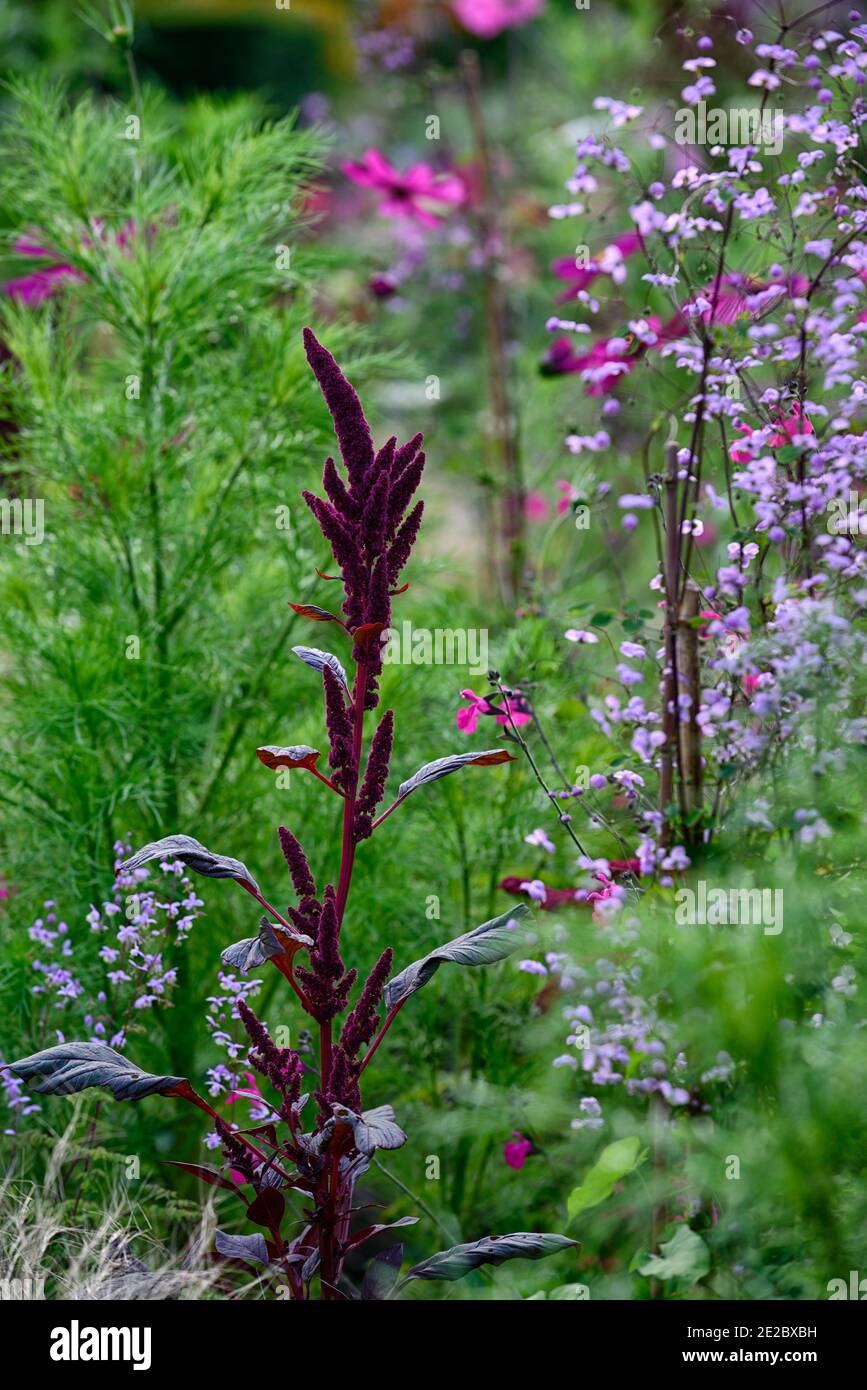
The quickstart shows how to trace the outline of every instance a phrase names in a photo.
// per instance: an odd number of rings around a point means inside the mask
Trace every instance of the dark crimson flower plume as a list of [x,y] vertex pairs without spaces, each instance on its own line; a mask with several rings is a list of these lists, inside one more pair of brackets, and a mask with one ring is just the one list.
[[285,826],[279,826],[278,832],[281,848],[287,863],[295,890],[299,898],[312,897],[316,895],[316,886],[304,850],[295,836]]
[[[422,501],[403,519],[421,479],[425,457],[420,450],[422,439],[420,433],[399,448],[392,437],[377,453],[359,398],[333,358],[308,328],[302,334],[307,357],[332,417],[346,476],[344,481],[331,457],[324,463],[323,485],[328,501],[305,490],[304,497],[330,546],[342,576],[345,592],[343,611],[349,633],[369,624],[391,625],[391,591],[408,559],[422,520]],[[364,708],[373,709],[378,703],[377,678],[381,670],[381,654],[375,643],[365,644],[368,678]],[[364,653],[359,648],[354,654],[359,661]]]
[[274,1087],[282,1097],[287,1107],[299,1099],[303,1068],[300,1056],[290,1048],[280,1047],[273,1042],[266,1027],[243,999],[238,999],[238,1012],[244,1027],[253,1045],[250,1055],[250,1062]]
[[334,783],[340,790],[349,791],[355,782],[357,771],[353,749],[353,737],[352,724],[341,685],[328,665],[323,663],[322,672],[324,689],[326,726],[330,741],[329,764],[334,770]]
[[216,1132],[220,1140],[223,1154],[228,1163],[248,1181],[255,1184],[256,1180],[256,1165],[251,1156],[251,1152],[236,1138],[228,1125],[223,1121],[221,1117],[217,1116],[214,1122]]
[[327,1101],[341,1103],[355,1110],[361,1110],[361,1099],[358,1080],[363,1062],[355,1059],[360,1048],[371,1041],[382,1018],[377,1010],[393,964],[393,950],[389,947],[383,951],[365,983],[354,1007],[344,1022],[334,1055]]
[[392,749],[394,720],[392,710],[387,710],[378,725],[372,740],[364,779],[357,799],[354,832],[356,841],[368,838],[372,832],[373,816],[384,794]]
[[337,916],[335,890],[330,883],[325,890],[316,936],[316,947],[310,951],[310,970],[300,967],[296,971],[297,978],[304,988],[316,1019],[321,1023],[327,1023],[345,1008],[350,991],[357,978],[357,972],[353,969],[346,971],[339,950],[339,924]]

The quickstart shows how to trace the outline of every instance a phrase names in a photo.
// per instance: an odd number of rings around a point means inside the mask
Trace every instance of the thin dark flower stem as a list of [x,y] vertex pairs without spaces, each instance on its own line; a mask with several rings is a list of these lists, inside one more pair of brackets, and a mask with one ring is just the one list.
[[481,89],[481,69],[478,56],[473,49],[461,54],[460,67],[469,119],[474,139],[480,182],[478,225],[483,255],[483,286],[490,412],[489,440],[500,455],[502,499],[502,537],[505,565],[504,576],[508,598],[515,598],[522,586],[526,546],[525,538],[524,491],[516,427],[508,396],[509,368],[507,333],[507,310],[501,273],[502,251],[496,193],[496,182],[486,128]]
[[[513,721],[508,697],[500,681],[494,682],[503,702],[503,711],[508,719],[510,730],[521,748],[539,784],[553,806],[553,794],[541,774],[529,748]],[[586,856],[585,850],[569,823],[561,820],[558,813],[558,818],[581,853]]]
[[424,1200],[415,1193],[399,1178],[378,1159],[374,1157],[373,1165],[401,1190],[406,1196],[418,1206],[438,1228],[449,1242],[453,1241],[454,1235],[436,1215]]
[[570,784],[554,752],[539,720],[535,707],[531,704],[530,708],[533,724],[556,772],[562,782],[565,789],[569,788]]
[[[236,1132],[235,1137],[241,1143],[263,1163],[289,1181],[294,1182],[290,1174],[265,1154],[241,1132]],[[190,1086],[188,1091],[180,1094],[179,1098],[184,1099],[209,1115],[214,1121],[222,1119],[218,1113]]]
[[[563,783],[565,789],[569,789],[570,785],[569,781],[562,769],[545,734],[534,705],[528,701],[530,711],[534,725],[554,767]],[[597,810],[590,807],[582,800],[579,804],[588,816],[602,824],[607,832],[614,838],[626,853],[626,857],[630,857],[630,847],[625,839],[616,828]]]

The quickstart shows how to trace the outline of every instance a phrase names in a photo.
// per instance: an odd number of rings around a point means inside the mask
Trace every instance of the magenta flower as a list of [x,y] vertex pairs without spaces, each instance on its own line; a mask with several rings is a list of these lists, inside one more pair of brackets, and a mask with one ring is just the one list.
[[507,29],[523,26],[544,9],[545,0],[452,0],[452,9],[458,21],[464,29],[480,38],[494,38]]
[[572,503],[580,500],[581,494],[580,490],[573,484],[565,480],[558,480],[556,484],[557,489],[563,494],[557,502],[557,510],[558,514],[562,514],[568,511]]
[[[773,421],[777,428],[766,440],[767,448],[780,448],[792,443],[798,436],[806,436],[814,434],[814,428],[808,416],[802,410],[798,403],[794,402],[790,413],[786,418],[778,411]],[[733,443],[729,450],[732,461],[738,463],[750,463],[754,456],[751,444],[755,432],[750,426],[738,421],[733,427],[745,437],[741,441]]]
[[[646,345],[637,341],[635,335],[630,333],[596,341],[585,354],[576,355],[568,339],[559,338],[550,344],[542,364],[542,375],[556,375],[581,372],[585,384],[585,394],[592,396],[606,395],[611,391],[619,379],[630,372],[646,349]],[[656,332],[659,321],[651,319],[648,323],[652,332]]]
[[505,1142],[503,1149],[504,1160],[512,1169],[519,1170],[525,1166],[527,1157],[533,1150],[533,1143],[519,1131],[514,1131],[511,1138]]
[[527,493],[524,500],[524,512],[527,519],[531,521],[544,520],[548,513],[548,501],[541,492],[535,490]]
[[768,439],[769,446],[775,448],[783,447],[791,442],[799,436],[814,434],[814,429],[812,423],[796,401],[789,416],[785,418],[780,414],[775,422],[780,428]]
[[19,299],[29,306],[34,307],[53,296],[62,284],[70,280],[81,280],[85,277],[71,265],[60,261],[57,252],[21,236],[13,244],[13,250],[17,255],[35,259],[47,259],[51,264],[4,283],[3,290],[10,297]]
[[578,292],[587,288],[599,275],[606,274],[611,276],[615,283],[621,283],[625,275],[625,261],[639,250],[642,244],[640,233],[635,230],[618,235],[587,267],[578,267],[573,257],[559,258],[553,262],[552,268],[556,276],[567,283],[567,288],[557,295],[557,303],[566,302],[575,297]]
[[486,699],[477,696],[470,690],[462,690],[460,698],[471,701],[469,707],[459,709],[456,718],[457,727],[462,732],[470,734],[476,731],[479,715],[493,715],[499,725],[508,725],[510,721],[516,726],[530,722],[532,715],[521,707],[522,701],[513,695],[511,699],[506,698],[502,706],[494,706]]
[[378,210],[381,216],[411,219],[427,227],[438,227],[443,219],[430,208],[428,204],[460,205],[466,200],[466,186],[456,174],[438,174],[425,163],[414,164],[402,174],[377,150],[368,150],[360,161],[346,161],[341,164],[342,171],[354,183],[374,190],[383,195]]

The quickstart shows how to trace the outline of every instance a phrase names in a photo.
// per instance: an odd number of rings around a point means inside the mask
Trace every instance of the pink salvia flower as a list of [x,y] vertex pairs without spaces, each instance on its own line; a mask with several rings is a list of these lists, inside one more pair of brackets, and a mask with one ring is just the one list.
[[503,1149],[503,1156],[507,1165],[513,1169],[518,1170],[523,1169],[528,1155],[533,1151],[533,1143],[519,1131],[514,1131],[511,1138],[505,1142]]
[[532,717],[530,713],[520,708],[520,702],[514,699],[505,699],[502,706],[494,706],[487,700],[468,690],[461,691],[461,698],[471,702],[469,707],[459,709],[456,718],[457,727],[462,732],[470,734],[476,731],[479,715],[494,715],[496,724],[507,726],[511,721],[516,727],[529,722]]

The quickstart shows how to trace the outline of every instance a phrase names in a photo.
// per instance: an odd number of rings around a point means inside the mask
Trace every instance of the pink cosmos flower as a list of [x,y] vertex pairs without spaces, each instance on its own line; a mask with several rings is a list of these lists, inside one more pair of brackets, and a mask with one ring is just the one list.
[[513,695],[511,699],[505,699],[503,709],[494,706],[487,700],[477,696],[470,690],[462,690],[460,698],[471,700],[469,707],[459,709],[456,718],[457,727],[462,732],[470,734],[475,733],[480,715],[494,715],[497,724],[506,726],[511,721],[516,727],[530,721],[532,716],[521,708],[521,700]]
[[505,1142],[503,1149],[504,1160],[512,1169],[519,1170],[525,1166],[527,1157],[533,1150],[533,1143],[519,1131],[514,1131],[511,1138]]
[[[84,281],[87,277],[72,265],[61,260],[60,253],[24,235],[13,242],[13,252],[23,257],[40,260],[48,260],[51,264],[9,281],[2,285],[3,291],[11,297],[19,299],[30,307],[35,307],[54,295],[65,282],[73,280]],[[117,233],[108,234],[98,218],[94,223],[99,241],[107,246],[112,244],[124,253],[129,250],[138,233],[135,223],[129,220]],[[90,248],[94,243],[90,238],[83,238],[83,245]],[[149,229],[147,235],[151,236],[153,232]]]
[[493,38],[505,30],[526,24],[544,8],[545,0],[452,0],[452,9],[458,21],[465,30],[481,38]]
[[627,375],[637,358],[630,356],[631,349],[626,339],[619,337],[608,340],[600,340],[593,345],[588,352],[581,355],[574,354],[570,340],[560,337],[551,343],[545,355],[541,369],[543,375],[558,375],[570,373],[587,373],[586,395],[595,396],[605,394],[611,389],[621,375]]
[[48,260],[50,264],[4,283],[3,290],[10,297],[19,299],[30,307],[35,307],[54,295],[62,284],[70,280],[84,280],[84,276],[71,265],[60,261],[56,252],[25,237],[19,237],[13,244],[14,252],[23,257]]
[[368,150],[360,161],[346,161],[341,164],[342,171],[353,182],[361,186],[373,189],[383,196],[378,209],[380,216],[409,219],[427,227],[438,227],[444,219],[434,213],[428,204],[461,205],[466,199],[466,189],[462,180],[455,174],[437,174],[428,164],[418,163],[401,173],[377,150]]

